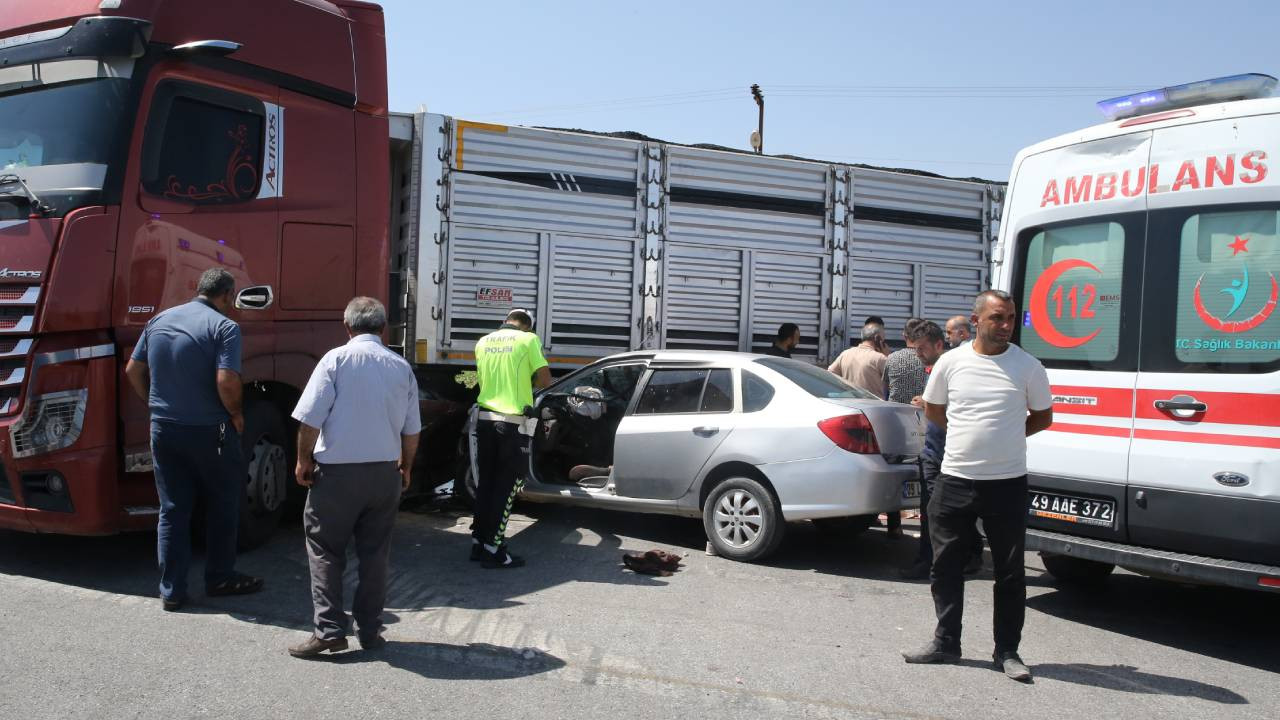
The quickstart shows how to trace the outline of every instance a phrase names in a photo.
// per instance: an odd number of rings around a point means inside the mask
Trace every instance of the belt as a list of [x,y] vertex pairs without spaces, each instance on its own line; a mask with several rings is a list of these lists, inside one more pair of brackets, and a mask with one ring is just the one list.
[[534,434],[537,422],[536,418],[528,418],[522,415],[509,415],[481,409],[477,408],[476,419],[480,420],[513,424],[519,426],[519,433],[523,435],[530,436]]

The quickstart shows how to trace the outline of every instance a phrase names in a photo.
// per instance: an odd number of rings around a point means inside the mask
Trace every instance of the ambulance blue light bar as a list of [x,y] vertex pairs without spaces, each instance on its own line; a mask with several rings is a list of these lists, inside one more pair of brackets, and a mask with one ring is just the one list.
[[1167,87],[1100,101],[1096,104],[1108,120],[1118,120],[1161,111],[1235,100],[1269,97],[1273,95],[1277,84],[1277,78],[1265,74],[1249,73]]

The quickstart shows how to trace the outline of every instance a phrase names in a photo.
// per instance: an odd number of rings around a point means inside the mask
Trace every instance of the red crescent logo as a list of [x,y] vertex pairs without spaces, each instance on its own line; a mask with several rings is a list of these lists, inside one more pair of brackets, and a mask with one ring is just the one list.
[[1072,336],[1061,333],[1052,323],[1048,310],[1049,293],[1052,286],[1065,272],[1078,268],[1087,268],[1101,274],[1099,269],[1087,261],[1080,259],[1066,259],[1053,264],[1040,275],[1032,289],[1028,307],[1033,328],[1044,341],[1058,348],[1075,348],[1090,342],[1100,333],[1101,327],[1086,336]]
[[1210,328],[1226,333],[1234,333],[1245,332],[1256,328],[1266,321],[1275,309],[1280,298],[1280,287],[1274,274],[1270,273],[1271,291],[1269,299],[1257,313],[1244,320],[1227,322],[1219,319],[1209,312],[1202,301],[1201,290],[1201,285],[1204,275],[1198,279],[1194,289],[1193,297],[1194,307],[1201,320]]

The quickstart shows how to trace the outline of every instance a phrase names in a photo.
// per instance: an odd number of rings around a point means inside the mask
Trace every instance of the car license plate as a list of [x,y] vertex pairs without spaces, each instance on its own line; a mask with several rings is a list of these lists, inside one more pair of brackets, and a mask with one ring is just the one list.
[[902,495],[904,499],[918,498],[921,494],[921,485],[920,481],[904,481]]
[[1030,493],[1029,512],[1030,516],[1078,524],[1106,527],[1115,527],[1115,504],[1114,500],[1085,498],[1033,490]]

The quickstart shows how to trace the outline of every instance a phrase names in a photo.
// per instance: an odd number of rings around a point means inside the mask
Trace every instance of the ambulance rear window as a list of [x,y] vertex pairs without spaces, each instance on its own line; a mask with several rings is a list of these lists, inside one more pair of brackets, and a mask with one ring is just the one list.
[[1280,296],[1280,212],[1272,209],[1219,212],[1203,212],[1191,215],[1182,221],[1177,276],[1177,295],[1174,348],[1177,360],[1192,366],[1230,364],[1267,365],[1280,359],[1280,312],[1276,309]]
[[1125,227],[1118,222],[1100,222],[1094,220],[1049,227],[1035,231],[1026,239],[1022,265],[1021,292],[1018,300],[1023,319],[1018,341],[1022,348],[1051,366],[1095,366],[1117,360],[1121,345],[1121,313],[1126,237]]

